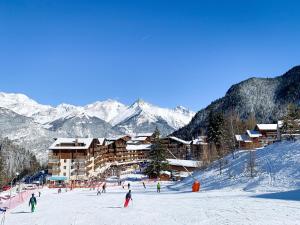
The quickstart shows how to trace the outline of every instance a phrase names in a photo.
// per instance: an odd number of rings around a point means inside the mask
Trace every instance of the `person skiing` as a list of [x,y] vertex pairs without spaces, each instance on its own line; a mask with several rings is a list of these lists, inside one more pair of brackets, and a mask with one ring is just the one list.
[[38,195],[39,193],[39,197],[41,197],[41,192],[39,190]]
[[101,192],[99,188],[97,190],[97,196],[102,194],[101,193]]
[[102,193],[106,193],[106,183],[104,183],[102,187]]
[[128,207],[128,205],[131,199],[132,200],[133,200],[131,195],[131,191],[130,189],[126,195],[125,199],[124,208]]
[[35,209],[37,202],[36,198],[33,193],[32,196],[29,201],[29,206],[31,206],[31,211],[32,213],[36,210]]
[[160,193],[161,186],[159,181],[157,184],[157,192]]
[[8,210],[7,209],[5,206],[4,208],[0,208],[0,213],[4,213]]
[[146,186],[144,180],[142,183],[145,190],[146,190]]
[[128,183],[128,190],[130,190],[130,183]]

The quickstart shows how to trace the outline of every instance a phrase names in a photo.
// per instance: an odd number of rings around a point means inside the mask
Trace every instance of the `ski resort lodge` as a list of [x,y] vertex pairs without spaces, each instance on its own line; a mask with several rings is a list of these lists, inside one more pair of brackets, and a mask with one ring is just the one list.
[[[126,172],[129,168],[142,168],[148,160],[150,151],[155,138],[154,133],[142,133],[133,137],[126,135],[113,138],[57,138],[49,148],[48,172],[52,175],[49,180],[53,183],[62,182],[77,182],[90,180],[94,178],[103,178],[107,176],[119,176]],[[169,150],[167,156],[170,166],[170,170],[177,172],[185,171],[182,166],[187,166],[189,171],[192,171],[200,166],[201,157],[205,155],[207,144],[203,138],[192,141],[186,141],[173,137],[169,137],[161,139],[164,146]]]

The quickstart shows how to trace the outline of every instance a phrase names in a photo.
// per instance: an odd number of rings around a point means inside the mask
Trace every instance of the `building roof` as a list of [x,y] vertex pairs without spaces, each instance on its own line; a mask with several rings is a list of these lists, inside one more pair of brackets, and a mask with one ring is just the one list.
[[99,144],[102,145],[105,143],[105,138],[98,138]]
[[[88,149],[92,143],[94,139],[92,138],[59,138],[48,148],[51,150],[77,150],[75,149],[83,150]],[[77,141],[78,145],[76,147],[75,144]],[[64,146],[61,146],[62,145]]]
[[176,141],[187,145],[191,144],[191,141],[186,141],[179,138],[172,136],[168,136],[170,137],[166,137]]
[[135,135],[137,136],[135,137],[150,137],[155,133],[139,133]]
[[138,145],[134,144],[130,144],[126,146],[126,150],[131,151],[136,151],[147,150],[151,150],[152,144],[140,144]]
[[240,135],[235,135],[236,140],[242,142],[252,142],[249,137],[248,135],[244,134]]
[[256,125],[259,130],[272,130],[276,131],[277,129],[277,124],[258,124]]
[[207,144],[204,139],[205,138],[199,137],[196,139],[192,140],[191,144],[192,143],[194,145],[207,145]]
[[167,160],[169,164],[169,165],[178,166],[190,167],[195,168],[199,167],[201,165],[201,161],[188,160],[172,159],[167,159]]
[[144,141],[149,137],[144,136],[136,137],[138,136],[134,137],[130,140],[135,141]]
[[246,132],[249,137],[252,138],[257,138],[262,136],[262,135],[259,131],[251,130],[247,130],[247,132]]

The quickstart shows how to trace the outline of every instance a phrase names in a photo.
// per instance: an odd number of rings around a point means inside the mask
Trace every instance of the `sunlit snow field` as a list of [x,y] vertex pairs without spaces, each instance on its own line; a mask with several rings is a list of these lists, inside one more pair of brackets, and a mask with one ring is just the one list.
[[152,225],[156,224],[167,225],[176,224],[180,225],[191,224],[236,224],[260,224],[264,225],[269,224],[287,225],[300,224],[300,200],[290,200],[287,192],[285,200],[280,199],[284,194],[278,196],[270,194],[261,195],[257,193],[232,190],[223,190],[207,191],[196,193],[169,190],[164,183],[161,194],[156,193],[155,184],[147,185],[146,192],[140,183],[131,183],[133,201],[128,208],[123,208],[123,203],[127,190],[124,190],[120,187],[108,187],[107,193],[97,197],[95,190],[75,190],[63,193],[58,195],[56,190],[43,189],[42,195],[38,200],[37,212],[31,213],[27,202],[11,211],[6,214],[5,225],[103,225]]

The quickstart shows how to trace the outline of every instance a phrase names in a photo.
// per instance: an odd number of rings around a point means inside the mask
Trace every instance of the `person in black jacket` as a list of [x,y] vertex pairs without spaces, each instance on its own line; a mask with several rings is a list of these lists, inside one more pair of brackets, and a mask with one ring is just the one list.
[[35,209],[37,202],[36,198],[33,193],[32,196],[29,201],[29,206],[31,206],[31,212],[34,212],[35,210]]
[[127,194],[126,194],[124,206],[125,208],[129,206],[128,205],[130,201],[130,200],[134,200],[132,199],[131,190],[129,190]]

